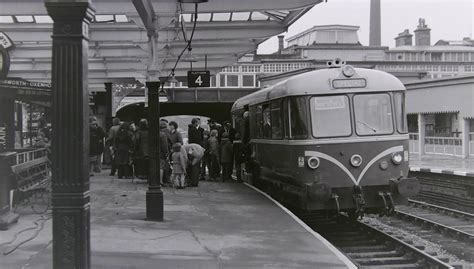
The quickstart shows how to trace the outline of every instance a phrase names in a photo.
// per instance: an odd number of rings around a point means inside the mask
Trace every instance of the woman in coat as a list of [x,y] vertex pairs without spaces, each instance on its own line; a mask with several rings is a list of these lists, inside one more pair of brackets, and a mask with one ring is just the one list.
[[135,135],[135,139],[134,143],[135,145],[134,158],[134,162],[133,160],[134,166],[135,176],[143,179],[147,178],[148,170],[149,147],[148,130],[148,121],[145,119],[141,119],[138,125],[138,129]]
[[130,133],[130,127],[128,123],[123,123],[117,132],[116,136],[114,140],[114,146],[116,150],[115,155],[115,162],[118,168],[118,178],[129,177],[130,175],[129,169],[130,159],[130,153],[133,148],[133,142],[132,137]]
[[101,157],[104,150],[104,141],[105,133],[103,129],[99,126],[97,120],[94,118],[90,118],[90,152],[91,174],[89,175],[93,175],[93,172],[97,173],[101,173]]

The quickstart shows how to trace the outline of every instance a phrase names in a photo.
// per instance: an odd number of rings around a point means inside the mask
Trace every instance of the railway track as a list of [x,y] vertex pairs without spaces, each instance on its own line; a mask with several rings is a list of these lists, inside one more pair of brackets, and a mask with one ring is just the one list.
[[407,219],[424,227],[430,227],[434,230],[438,231],[455,239],[461,241],[474,245],[474,214],[436,205],[421,201],[413,200],[409,200],[409,206],[399,206],[395,211],[395,215],[398,217]]
[[397,206],[393,216],[380,218],[374,216],[372,219],[393,228],[400,229],[421,239],[431,243],[427,245],[433,244],[444,250],[447,254],[451,256],[461,264],[465,264],[469,268],[474,268],[474,214],[444,207],[417,200],[409,200],[409,205],[405,206]]
[[326,219],[320,216],[308,215],[300,215],[301,219],[307,223],[312,228],[319,233],[349,257],[360,268],[454,268],[442,260],[434,256],[435,253],[426,253],[423,246],[414,244],[408,240],[403,240],[402,235],[390,234],[373,225],[363,221],[351,221],[344,216],[334,219]]

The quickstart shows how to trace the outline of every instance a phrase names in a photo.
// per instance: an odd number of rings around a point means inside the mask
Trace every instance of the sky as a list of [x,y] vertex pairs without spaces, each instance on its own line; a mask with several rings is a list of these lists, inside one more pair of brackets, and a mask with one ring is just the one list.
[[[411,34],[414,34],[419,18],[425,18],[425,22],[431,30],[431,40],[432,44],[441,39],[452,40],[462,40],[463,37],[469,37],[474,38],[474,0],[381,0],[381,24],[382,46],[395,47],[395,42],[394,38],[405,29],[409,29]],[[285,38],[290,37],[310,28],[315,25],[340,24],[361,26],[358,33],[360,43],[364,45],[368,45],[369,41],[370,0],[328,0],[315,6],[292,25],[289,27],[288,32],[284,33]],[[278,46],[278,42],[276,37],[275,36],[259,45],[258,53],[272,53],[276,51]]]

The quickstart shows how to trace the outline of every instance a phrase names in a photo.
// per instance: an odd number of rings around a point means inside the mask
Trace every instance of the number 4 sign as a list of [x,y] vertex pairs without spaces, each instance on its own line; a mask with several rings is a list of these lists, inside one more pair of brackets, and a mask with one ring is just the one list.
[[210,87],[210,72],[208,71],[188,71],[187,77],[188,81],[188,87]]

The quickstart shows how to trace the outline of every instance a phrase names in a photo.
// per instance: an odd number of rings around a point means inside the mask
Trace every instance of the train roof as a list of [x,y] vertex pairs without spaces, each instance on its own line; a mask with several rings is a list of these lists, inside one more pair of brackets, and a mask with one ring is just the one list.
[[[337,68],[332,68],[316,70],[293,76],[272,86],[260,90],[243,97],[237,100],[232,107],[232,111],[243,108],[246,105],[252,105],[288,96],[315,95],[341,94],[345,93],[364,92],[397,91],[404,91],[406,90],[402,82],[394,76],[388,73],[372,69],[354,68],[355,72],[354,77],[346,78],[342,73],[342,67]],[[366,87],[360,88],[338,88],[336,89],[332,87],[332,79],[340,80],[360,79],[362,78],[366,79]]]

